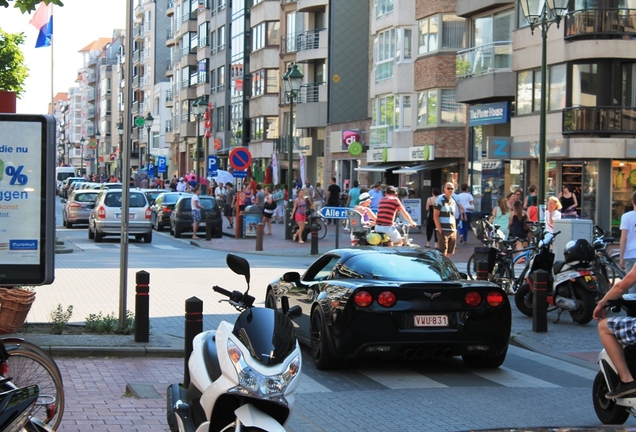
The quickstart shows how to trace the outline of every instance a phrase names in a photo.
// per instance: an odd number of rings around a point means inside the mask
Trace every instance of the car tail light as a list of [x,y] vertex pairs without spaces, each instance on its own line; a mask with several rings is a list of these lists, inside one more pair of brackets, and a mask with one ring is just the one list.
[[101,205],[98,209],[97,214],[100,219],[102,219],[106,217],[106,212],[104,207],[102,206]]
[[372,303],[373,299],[370,293],[366,291],[359,291],[354,294],[354,301],[357,306],[362,307],[367,307]]
[[482,297],[480,293],[476,291],[472,291],[467,293],[465,297],[465,301],[467,305],[472,307],[476,307],[480,305],[482,301]]
[[501,305],[504,301],[504,297],[503,294],[497,291],[493,291],[489,292],[486,298],[486,302],[491,306],[493,307],[497,307]]
[[150,220],[151,218],[151,213],[152,213],[150,208],[148,206],[145,211],[145,219]]
[[384,307],[392,307],[396,302],[396,297],[394,293],[390,291],[385,291],[381,293],[380,293],[377,300],[380,305]]
[[72,203],[70,203],[69,202],[68,207],[73,208],[82,208],[82,205],[78,203],[74,202]]
[[172,209],[168,207],[164,206],[163,205],[162,210],[165,213],[171,213],[172,211]]

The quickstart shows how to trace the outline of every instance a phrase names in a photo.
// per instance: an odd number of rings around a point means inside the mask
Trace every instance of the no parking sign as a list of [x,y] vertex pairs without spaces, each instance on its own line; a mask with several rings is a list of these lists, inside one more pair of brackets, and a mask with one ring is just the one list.
[[243,147],[239,147],[232,150],[229,154],[229,162],[231,166],[235,170],[242,171],[247,169],[250,165],[252,161],[252,156],[248,149]]

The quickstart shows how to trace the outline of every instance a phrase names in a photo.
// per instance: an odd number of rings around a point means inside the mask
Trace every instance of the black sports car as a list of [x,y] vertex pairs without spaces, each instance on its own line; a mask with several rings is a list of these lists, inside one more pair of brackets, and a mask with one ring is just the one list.
[[461,355],[466,365],[497,368],[505,361],[511,330],[511,313],[509,300],[501,288],[490,282],[469,280],[459,272],[451,261],[438,251],[396,247],[368,247],[362,248],[333,250],[319,257],[302,276],[296,272],[285,273],[283,277],[270,283],[267,289],[266,307],[278,308],[282,296],[287,296],[290,306],[300,305],[304,315],[294,321],[300,341],[310,346],[315,364],[320,370],[341,366],[349,359],[363,356],[404,357],[408,359],[445,358]]

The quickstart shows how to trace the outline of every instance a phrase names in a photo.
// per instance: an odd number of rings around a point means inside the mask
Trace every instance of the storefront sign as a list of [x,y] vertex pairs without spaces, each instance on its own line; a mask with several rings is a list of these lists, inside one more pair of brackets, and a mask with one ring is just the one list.
[[378,149],[371,149],[367,151],[367,163],[377,163],[382,162],[393,161],[398,160],[395,153],[395,149],[383,148]]
[[509,121],[509,108],[508,101],[488,104],[470,106],[469,111],[469,126],[474,127],[472,126],[508,123]]
[[418,199],[412,199],[408,198],[402,200],[403,205],[417,226],[421,226],[421,199],[417,198]]
[[348,151],[350,145],[356,142],[359,143],[361,138],[361,134],[359,129],[355,130],[342,130],[342,145],[341,149],[344,151]]
[[435,147],[431,145],[424,145],[426,146],[413,147],[409,147],[408,152],[409,150],[409,161],[430,161],[434,160],[434,151]]
[[391,134],[388,126],[372,126],[370,130],[370,138],[369,145],[371,149],[391,147]]
[[487,136],[488,150],[488,159],[506,159],[506,160],[511,158],[511,151],[512,137],[501,137]]

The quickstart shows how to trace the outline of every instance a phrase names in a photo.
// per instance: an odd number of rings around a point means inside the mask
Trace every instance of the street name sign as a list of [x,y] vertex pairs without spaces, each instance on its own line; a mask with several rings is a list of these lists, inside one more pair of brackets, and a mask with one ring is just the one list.
[[324,207],[320,209],[320,213],[324,218],[335,219],[348,219],[347,211],[351,209],[344,207]]

